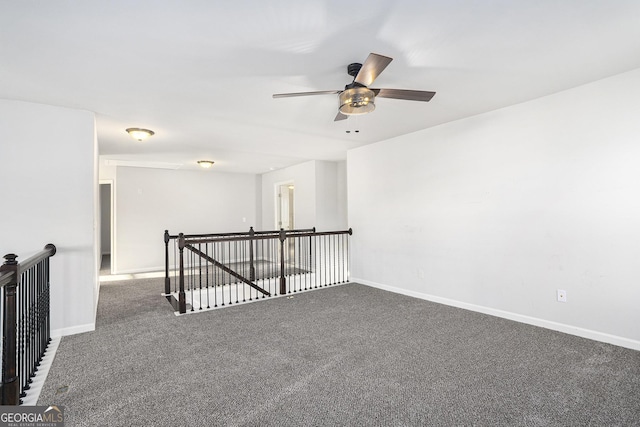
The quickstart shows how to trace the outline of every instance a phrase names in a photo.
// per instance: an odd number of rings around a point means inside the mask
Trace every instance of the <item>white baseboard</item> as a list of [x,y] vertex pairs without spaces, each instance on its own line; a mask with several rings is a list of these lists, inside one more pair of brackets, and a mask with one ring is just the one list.
[[145,273],[150,273],[161,272],[164,274],[165,270],[165,266],[161,266],[157,267],[151,267],[134,269],[130,269],[113,271],[112,274],[115,275],[136,274]]
[[421,299],[494,316],[549,329],[581,337],[640,351],[640,341],[582,328],[547,320],[501,310],[450,299],[382,284],[358,278],[351,278],[350,281],[354,283],[359,283],[376,288]]
[[51,331],[51,337],[59,337],[78,334],[81,333],[95,331],[95,323],[91,323],[89,324],[81,325],[65,328],[55,329]]

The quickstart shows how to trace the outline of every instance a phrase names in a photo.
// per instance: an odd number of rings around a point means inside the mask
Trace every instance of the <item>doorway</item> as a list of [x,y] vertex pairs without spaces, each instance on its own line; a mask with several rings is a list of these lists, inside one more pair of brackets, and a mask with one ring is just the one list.
[[276,189],[276,204],[277,208],[276,223],[276,229],[293,230],[294,228],[294,192],[295,188],[293,182],[289,182],[287,183],[277,184]]
[[112,270],[112,196],[112,182],[100,182],[99,186],[100,190],[100,240],[101,244],[100,251],[101,257],[100,272],[100,276],[106,275],[110,275]]

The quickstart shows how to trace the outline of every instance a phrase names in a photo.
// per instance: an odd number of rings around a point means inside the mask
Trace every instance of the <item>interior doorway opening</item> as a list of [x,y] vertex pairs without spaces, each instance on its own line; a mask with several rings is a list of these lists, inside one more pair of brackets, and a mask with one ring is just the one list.
[[276,184],[276,204],[277,208],[276,223],[276,229],[294,230],[294,197],[295,187],[293,182],[287,182],[287,183]]
[[100,275],[109,275],[112,271],[112,235],[113,211],[112,182],[100,182],[99,186],[100,190],[100,240],[101,244],[100,251],[101,258],[100,271]]

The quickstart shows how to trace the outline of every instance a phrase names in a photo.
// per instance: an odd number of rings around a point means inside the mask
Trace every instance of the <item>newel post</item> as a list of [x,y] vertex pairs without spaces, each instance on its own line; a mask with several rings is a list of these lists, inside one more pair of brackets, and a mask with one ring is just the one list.
[[184,234],[180,232],[178,241],[179,255],[180,258],[179,263],[179,293],[178,297],[179,307],[179,314],[186,314],[186,297],[185,292],[184,269],[184,253],[185,241]]
[[9,273],[13,273],[10,283],[5,286],[3,303],[4,307],[3,329],[2,376],[2,405],[19,405],[19,386],[17,366],[17,300],[18,268],[17,255],[13,254],[8,254],[4,256],[5,262],[0,268],[0,272]]
[[170,239],[168,230],[165,230],[164,234],[165,252],[165,294],[168,295],[171,293],[171,290],[169,274],[169,251],[168,246]]
[[285,268],[284,255],[285,257],[284,248],[284,242],[286,238],[286,234],[285,230],[281,228],[279,233],[280,247],[281,274],[280,283],[280,295],[286,294],[286,285]]

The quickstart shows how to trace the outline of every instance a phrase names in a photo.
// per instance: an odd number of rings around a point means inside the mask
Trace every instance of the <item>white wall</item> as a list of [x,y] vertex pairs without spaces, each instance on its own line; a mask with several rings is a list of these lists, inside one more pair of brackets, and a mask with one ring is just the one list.
[[183,233],[187,234],[246,231],[256,223],[256,177],[251,174],[221,173],[208,170],[188,171],[122,167],[117,167],[115,185],[115,247],[112,253],[115,273],[124,273],[160,270],[164,269],[164,250],[163,233],[166,228],[172,234]]
[[[353,229],[352,277],[357,281],[621,345],[640,350],[640,142],[640,69],[547,97],[350,151],[348,155],[349,222]],[[556,302],[556,289],[567,290],[568,303]]]
[[347,229],[346,200],[342,197],[346,195],[346,181],[339,179],[344,179],[345,175],[338,172],[344,167],[345,163],[341,162],[316,161],[316,226],[319,231],[340,230]]
[[339,230],[346,229],[347,220],[346,213],[346,162],[310,161],[297,165],[268,173],[262,174],[262,221],[263,229],[276,229],[276,184],[293,182],[295,187],[294,194],[294,203],[295,229],[315,228],[320,231]]
[[53,335],[65,335],[94,329],[97,296],[96,219],[97,193],[96,146],[94,115],[90,112],[16,101],[0,100],[0,181],[2,185],[2,206],[0,210],[0,256],[12,251],[20,256],[17,260],[24,260],[50,243],[56,244],[57,252],[51,260],[51,326]]
[[337,162],[337,192],[338,202],[336,214],[339,219],[338,222],[337,229],[341,230],[349,228],[348,221],[348,194],[347,171],[347,164],[346,160],[341,162]]
[[256,206],[255,215],[255,224],[253,224],[254,230],[264,230],[262,220],[263,220],[262,215],[262,175],[255,175],[255,208]]

